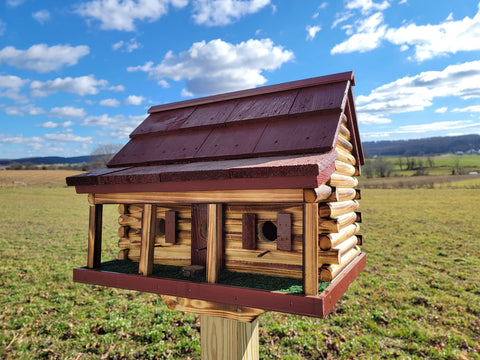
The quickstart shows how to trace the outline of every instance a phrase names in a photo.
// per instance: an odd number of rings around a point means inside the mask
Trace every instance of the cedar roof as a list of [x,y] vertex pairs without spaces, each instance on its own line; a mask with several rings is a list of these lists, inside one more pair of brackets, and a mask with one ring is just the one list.
[[349,128],[352,134],[353,152],[358,164],[364,163],[351,87],[354,83],[353,71],[207,97],[151,107],[148,117],[130,134],[130,140],[113,158],[106,169],[68,178],[67,184],[76,186],[78,192],[159,191],[227,189],[315,187],[325,182],[334,171],[335,147],[342,115],[347,116]]

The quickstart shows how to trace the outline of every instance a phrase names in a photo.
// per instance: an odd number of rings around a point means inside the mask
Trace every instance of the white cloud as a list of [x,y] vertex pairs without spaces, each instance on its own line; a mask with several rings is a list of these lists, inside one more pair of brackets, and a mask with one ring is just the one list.
[[23,79],[17,76],[11,75],[0,75],[0,88],[17,88],[17,89],[22,87],[29,82],[29,80]]
[[9,7],[16,7],[24,3],[26,1],[24,0],[6,0],[6,5]]
[[50,116],[60,118],[82,117],[86,116],[86,111],[82,108],[78,108],[70,106],[65,106],[61,107],[55,107],[50,110],[48,114]]
[[86,142],[91,143],[92,141],[92,137],[84,137],[73,134],[72,130],[71,129],[67,129],[67,130],[61,132],[48,134],[45,134],[41,137],[46,140],[64,143],[77,142]]
[[6,29],[6,25],[0,18],[0,35],[1,37],[4,33]]
[[122,40],[112,45],[112,49],[114,50],[118,50],[122,49],[123,52],[131,53],[135,50],[139,49],[143,46],[141,44],[137,42],[135,38],[133,38],[126,42]]
[[19,50],[12,46],[5,47],[0,52],[0,63],[4,62],[8,65],[22,69],[26,69],[35,71],[39,73],[44,73],[60,69],[64,66],[72,66],[76,64],[80,58],[89,54],[90,50],[88,46],[82,45],[73,47],[69,45],[55,45],[50,47],[44,43],[31,46],[28,50]]
[[120,103],[117,99],[109,98],[111,99],[105,99],[100,101],[99,104],[102,106],[113,107],[117,107],[121,104]]
[[180,9],[188,4],[188,0],[94,0],[80,4],[76,10],[77,13],[87,18],[95,19],[101,22],[101,28],[105,30],[135,31],[135,21],[153,21],[157,20],[168,12],[169,4]]
[[127,71],[143,71],[148,73],[150,78],[158,80],[163,85],[166,77],[175,81],[186,80],[186,91],[193,94],[210,94],[249,88],[264,84],[267,80],[261,73],[266,70],[271,71],[277,69],[284,63],[294,58],[293,52],[286,50],[281,46],[275,46],[270,39],[256,40],[252,39],[238,44],[233,44],[217,39],[209,42],[202,41],[193,44],[189,50],[181,52],[178,56],[169,51],[160,64],[154,66],[153,62],[148,62],[144,65],[135,67],[129,67]]
[[38,127],[47,128],[53,128],[51,129],[58,128],[65,128],[73,125],[73,122],[71,121],[66,121],[62,123],[57,123],[50,121],[48,121],[39,125],[38,126]]
[[395,113],[400,113],[423,110],[424,108],[432,105],[435,98],[444,97],[456,97],[462,99],[480,98],[480,61],[474,61],[456,65],[451,65],[440,71],[427,71],[414,76],[408,76],[401,78],[372,90],[368,96],[361,95],[357,97],[357,111],[362,113],[375,114],[379,116],[384,116]]
[[[387,31],[387,27],[383,22],[383,15],[380,11],[364,19],[356,22],[355,25],[356,32],[349,38],[343,42],[334,46],[331,51],[332,55],[340,53],[363,52],[373,50],[379,46]],[[347,29],[347,33],[353,32],[350,27],[343,27]]]
[[367,113],[358,112],[358,119],[359,123],[367,125],[371,125],[386,124],[390,123],[393,121],[391,119],[373,114]]
[[127,116],[121,115],[111,116],[107,114],[96,116],[87,116],[82,123],[83,126],[94,126],[99,127],[105,130],[109,133],[109,136],[119,139],[127,139],[130,133],[145,119],[145,115],[135,116]]
[[116,115],[118,116],[112,117],[107,114],[102,114],[104,115],[94,116],[89,116],[84,119],[82,123],[82,125],[87,126],[95,126],[106,127],[112,124],[116,123],[123,118],[121,115]]
[[18,116],[33,115],[41,115],[45,113],[45,111],[41,108],[31,105],[27,105],[23,106],[9,106],[5,108],[5,113],[8,115]]
[[0,75],[0,98],[2,97],[9,98],[18,102],[25,102],[27,101],[26,97],[20,94],[22,87],[26,85],[30,80],[23,79],[17,76],[11,75]]
[[351,11],[339,14],[331,28],[335,27],[340,23],[346,21],[353,16],[352,10],[360,10],[364,16],[373,11],[379,11],[363,20],[357,20],[352,24],[347,24],[343,28],[350,37],[332,48],[331,54],[359,52],[370,51],[379,47],[384,40],[400,47],[400,51],[404,52],[410,49],[414,50],[414,59],[418,61],[424,61],[435,57],[448,55],[463,51],[480,51],[480,4],[479,9],[473,18],[468,17],[455,21],[451,13],[443,22],[436,25],[417,25],[413,23],[407,24],[397,28],[388,27],[384,22],[382,11],[386,8],[387,0],[377,5],[370,0],[352,0],[345,7]]
[[480,50],[480,9],[473,18],[466,17],[462,20],[454,21],[450,15],[444,22],[437,25],[422,25],[410,24],[396,29],[392,28],[387,31],[385,39],[396,45],[414,47],[415,51],[414,57],[418,61],[422,61],[436,57],[450,54],[454,54],[460,51],[475,51]]
[[51,15],[49,11],[47,10],[41,10],[32,14],[32,17],[41,24],[43,24],[51,19]]
[[231,23],[246,15],[255,13],[259,11],[270,3],[270,0],[194,0],[194,8],[195,12],[193,15],[194,20],[197,24],[201,24],[211,26],[215,26],[226,25]]
[[472,105],[474,106],[470,106],[463,108],[456,108],[451,111],[456,112],[480,112],[480,105]]
[[146,99],[142,96],[130,95],[124,100],[125,105],[141,105],[141,103]]
[[479,126],[480,123],[474,123],[470,121],[465,121],[459,120],[457,121],[452,121],[436,122],[423,124],[411,125],[407,125],[399,127],[395,132],[398,133],[428,133],[432,131],[432,130],[439,131],[455,130]]
[[306,40],[313,40],[318,32],[321,30],[321,26],[308,26],[306,27],[307,35]]
[[348,0],[345,7],[350,10],[360,10],[362,14],[366,15],[372,12],[377,11],[382,11],[388,8],[390,5],[388,1],[383,1],[380,3],[376,3],[371,0]]
[[125,91],[125,87],[122,85],[117,85],[115,86],[111,86],[107,89],[111,91],[120,92]]
[[441,107],[437,109],[434,111],[437,113],[443,113],[447,112],[448,108],[446,107]]
[[37,97],[43,97],[62,91],[76,94],[81,96],[90,95],[95,95],[109,83],[105,80],[97,80],[94,75],[88,75],[75,78],[70,77],[64,78],[56,78],[56,79],[44,82],[38,81],[33,81],[30,86],[32,96]]
[[119,122],[114,126],[109,126],[108,129],[110,131],[109,135],[114,138],[119,139],[128,139],[130,134],[137,128],[140,123],[145,120],[145,115],[138,116],[134,116],[122,117],[116,120]]

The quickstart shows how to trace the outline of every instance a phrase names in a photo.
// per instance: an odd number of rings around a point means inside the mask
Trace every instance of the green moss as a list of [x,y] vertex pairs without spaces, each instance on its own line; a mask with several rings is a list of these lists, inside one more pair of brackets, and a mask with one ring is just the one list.
[[[222,270],[219,275],[219,279],[218,284],[270,291],[275,291],[290,294],[301,294],[303,290],[302,283],[302,279],[291,278],[270,276],[265,275],[244,273]],[[185,277],[182,272],[182,267],[177,266],[154,264],[153,268],[152,277],[180,280],[184,280],[203,283],[206,282],[205,275],[196,275],[189,277]],[[99,270],[129,274],[138,274],[138,263],[124,260],[111,260],[103,263]],[[324,291],[330,282],[319,282],[319,292]]]

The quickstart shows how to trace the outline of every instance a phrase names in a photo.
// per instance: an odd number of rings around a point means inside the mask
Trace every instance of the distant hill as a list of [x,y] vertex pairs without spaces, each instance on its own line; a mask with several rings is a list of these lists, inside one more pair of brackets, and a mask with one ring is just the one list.
[[462,152],[466,153],[473,149],[477,153],[480,149],[480,135],[464,135],[462,136],[455,136],[435,137],[419,139],[404,140],[386,141],[366,142],[362,143],[364,151],[366,157],[383,156],[418,156],[451,153]]
[[9,159],[0,159],[0,166],[7,166],[14,163],[23,164],[30,163],[36,165],[42,165],[65,164],[75,164],[88,163],[92,160],[90,156],[65,157],[64,157],[51,156],[49,157],[33,157],[29,158]]

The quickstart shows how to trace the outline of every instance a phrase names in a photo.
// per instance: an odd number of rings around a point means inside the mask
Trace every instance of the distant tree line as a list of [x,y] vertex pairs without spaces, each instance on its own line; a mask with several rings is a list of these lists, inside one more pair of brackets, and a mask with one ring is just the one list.
[[380,156],[410,156],[408,157],[461,152],[467,152],[471,150],[478,152],[480,149],[480,135],[464,135],[462,136],[456,136],[436,137],[420,139],[401,140],[389,141],[363,142],[363,148],[364,152],[367,157]]

